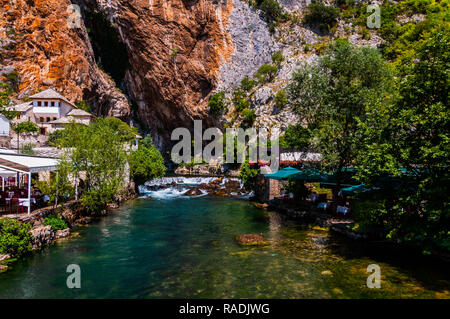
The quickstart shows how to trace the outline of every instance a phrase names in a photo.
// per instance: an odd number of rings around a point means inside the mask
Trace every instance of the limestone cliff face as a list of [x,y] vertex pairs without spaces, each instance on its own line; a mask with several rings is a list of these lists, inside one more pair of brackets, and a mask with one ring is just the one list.
[[225,29],[228,23],[229,14],[232,9],[232,1],[222,0],[81,0],[77,2],[85,12],[95,10],[102,12],[119,32],[122,41],[126,46],[129,58],[129,64],[124,81],[125,90],[137,105],[137,116],[153,133],[159,132],[167,138],[170,133],[170,129],[179,126],[189,127],[193,119],[208,119],[207,104],[210,93],[216,86],[220,65],[230,58],[234,50],[230,36]]
[[116,89],[116,85],[112,79],[97,67],[91,45],[82,21],[80,28],[71,28],[67,21],[71,13],[68,8],[72,3],[68,0],[0,0],[0,74],[5,75],[17,72],[19,76],[15,99],[23,99],[40,90],[50,87],[55,88],[68,98],[74,102],[85,100],[91,104],[98,114],[109,115],[128,119],[130,112],[130,108],[126,96]]

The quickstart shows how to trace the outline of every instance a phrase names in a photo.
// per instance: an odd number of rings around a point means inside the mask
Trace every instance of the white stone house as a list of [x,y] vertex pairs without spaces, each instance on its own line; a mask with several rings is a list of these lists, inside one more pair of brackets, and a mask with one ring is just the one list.
[[16,105],[10,108],[20,113],[14,121],[16,123],[27,121],[35,122],[39,127],[39,134],[43,135],[47,135],[58,129],[63,129],[65,125],[73,121],[82,124],[88,125],[93,120],[93,116],[89,113],[77,108],[74,104],[51,88],[28,97],[31,101]]

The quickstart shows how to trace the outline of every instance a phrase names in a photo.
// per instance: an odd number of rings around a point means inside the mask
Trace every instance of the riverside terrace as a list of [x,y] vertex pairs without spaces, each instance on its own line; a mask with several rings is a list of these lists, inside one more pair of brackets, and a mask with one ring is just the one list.
[[38,193],[32,191],[32,174],[36,174],[42,178],[44,176],[57,169],[58,161],[53,158],[36,156],[14,153],[10,151],[2,150],[0,153],[0,175],[2,182],[2,187],[0,196],[0,213],[15,213],[17,214],[25,212],[29,214],[35,206],[36,208]]

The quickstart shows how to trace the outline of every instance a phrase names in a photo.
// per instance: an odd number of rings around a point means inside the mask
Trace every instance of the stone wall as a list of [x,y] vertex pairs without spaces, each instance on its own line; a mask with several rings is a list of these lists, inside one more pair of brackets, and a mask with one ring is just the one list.
[[257,178],[257,184],[256,188],[255,195],[258,200],[259,201],[263,202],[267,202],[273,199],[278,196],[280,196],[280,191],[282,187],[282,185],[279,181],[271,179],[266,179],[263,175],[259,175]]

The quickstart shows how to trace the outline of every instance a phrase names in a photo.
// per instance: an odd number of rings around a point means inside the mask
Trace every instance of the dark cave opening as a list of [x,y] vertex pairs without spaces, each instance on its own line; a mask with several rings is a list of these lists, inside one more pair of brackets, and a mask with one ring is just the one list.
[[84,13],[84,20],[94,52],[98,66],[112,77],[119,87],[122,82],[129,65],[129,59],[125,44],[121,40],[118,30],[110,23],[105,14],[95,10],[86,10]]

